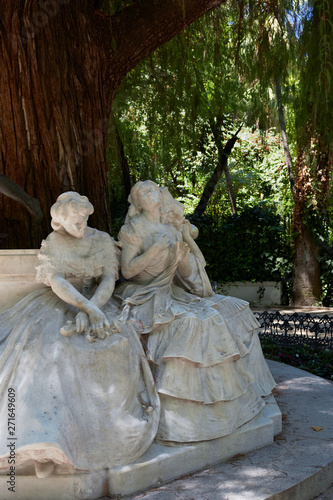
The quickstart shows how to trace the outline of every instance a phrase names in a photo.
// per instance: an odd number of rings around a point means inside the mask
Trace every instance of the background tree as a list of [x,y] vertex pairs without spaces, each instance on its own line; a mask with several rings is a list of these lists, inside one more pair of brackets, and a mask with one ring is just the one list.
[[305,21],[300,43],[300,90],[296,104],[297,150],[295,192],[295,203],[293,220],[295,252],[294,271],[294,280],[292,298],[292,304],[310,305],[321,300],[322,285],[320,277],[320,264],[318,260],[320,250],[318,236],[328,210],[329,196],[332,181],[333,117],[333,89],[331,80],[333,71],[333,13],[330,5],[327,1],[315,0],[310,3],[311,9],[308,17]]
[[[326,219],[328,207],[332,173],[332,127],[333,123],[331,78],[333,69],[332,10],[326,1],[314,0],[307,2],[272,2],[268,5],[262,2],[251,3],[247,13],[242,16],[244,37],[250,39],[256,48],[254,52],[253,64],[246,65],[244,73],[253,78],[258,78],[263,89],[275,86],[278,108],[278,114],[285,152],[287,169],[294,202],[292,231],[294,254],[293,283],[291,301],[293,305],[313,305],[320,302],[322,291],[320,262],[320,241],[324,235],[322,221]],[[297,145],[297,159],[293,168],[287,137],[283,106],[285,99],[281,90],[282,85],[285,94],[289,95],[289,108],[294,118],[294,122],[289,124],[289,133]]]
[[108,122],[116,90],[127,73],[159,46],[166,42],[203,14],[220,4],[223,0],[169,0],[165,2],[152,2],[148,0],[104,2],[88,0],[18,0],[14,2],[0,1],[0,173],[10,178],[32,197],[39,199],[44,218],[44,225],[32,242],[30,221],[24,210],[12,200],[0,196],[1,211],[0,232],[8,234],[5,245],[9,247],[22,247],[37,246],[42,236],[49,231],[49,208],[59,194],[67,189],[74,189],[88,196],[96,208],[91,223],[101,229],[110,230],[111,226],[108,195],[106,154]]
[[[124,115],[118,107],[118,124],[133,177],[149,176],[168,184],[170,188],[187,206],[195,208],[195,197],[203,194],[202,212],[207,209],[207,202],[215,188],[215,194],[208,205],[208,214],[224,203],[223,186],[229,183],[235,193],[234,198],[242,207],[242,195],[247,204],[258,203],[262,200],[272,204],[276,203],[280,214],[287,218],[293,211],[294,284],[293,301],[298,304],[318,303],[320,299],[320,275],[318,238],[319,220],[327,213],[331,165],[328,152],[318,157],[330,140],[319,124],[331,124],[330,87],[331,63],[329,17],[325,11],[325,2],[285,2],[228,2],[227,9],[222,6],[194,24],[183,34],[161,49],[132,74],[130,82],[133,92]],[[222,172],[221,163],[223,146],[237,129],[240,121],[244,122],[244,131],[239,134],[242,145],[239,149],[236,144],[226,163],[230,182],[217,184]],[[271,138],[274,127],[280,127],[286,161],[281,161],[280,146],[274,147]],[[136,157],[145,158],[145,168],[138,166],[131,169],[131,158],[135,150]],[[261,131],[260,148],[255,133],[252,137],[245,125]],[[319,85],[313,77],[319,60],[323,60],[320,70]],[[304,175],[299,158],[307,162]],[[296,158],[296,148],[299,152],[297,161],[293,167],[292,155]],[[187,54],[180,59],[175,57],[176,53]],[[324,157],[327,164],[324,170],[317,165],[323,165]],[[311,131],[305,134],[304,123]],[[321,47],[319,58],[315,47]],[[313,145],[320,140],[320,145],[313,149]],[[250,147],[244,153],[244,147],[247,143]],[[288,143],[288,134],[292,148],[292,153]],[[317,128],[311,126],[314,119]]]

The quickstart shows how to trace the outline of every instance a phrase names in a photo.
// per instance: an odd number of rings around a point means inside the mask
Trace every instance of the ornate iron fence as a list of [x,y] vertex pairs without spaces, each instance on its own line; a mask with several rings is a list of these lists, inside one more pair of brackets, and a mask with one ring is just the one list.
[[333,316],[323,315],[325,316],[317,316],[307,313],[294,313],[290,315],[286,314],[282,315],[279,311],[271,313],[267,311],[261,313],[257,312],[254,313],[261,326],[259,333],[259,337],[272,337],[279,341],[281,345],[295,345],[304,344],[313,346],[313,347],[333,349]]

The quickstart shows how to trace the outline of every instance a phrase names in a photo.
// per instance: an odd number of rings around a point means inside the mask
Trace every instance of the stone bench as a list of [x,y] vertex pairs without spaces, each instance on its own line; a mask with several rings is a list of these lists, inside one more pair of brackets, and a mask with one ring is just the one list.
[[35,268],[37,261],[37,256],[38,250],[32,249],[34,250],[0,250],[0,312],[6,310],[20,300],[29,293],[37,289],[46,286],[35,282]]

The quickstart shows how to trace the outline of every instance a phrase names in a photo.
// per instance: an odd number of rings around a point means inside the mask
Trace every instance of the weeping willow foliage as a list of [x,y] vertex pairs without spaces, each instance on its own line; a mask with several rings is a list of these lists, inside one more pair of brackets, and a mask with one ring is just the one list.
[[[239,44],[241,37],[239,4],[232,2],[215,10],[193,24],[182,34],[157,51],[127,77],[118,93],[114,108],[114,123],[122,138],[133,178],[150,178],[168,185],[175,196],[190,199],[195,190],[199,196],[206,180],[216,166],[217,152],[211,132],[212,122],[218,127],[222,144],[237,130],[240,124],[251,125],[256,121],[256,107],[265,101],[265,113],[274,116],[271,111],[267,112],[267,103],[271,104],[270,91],[266,89],[267,97],[264,101],[261,94],[263,88],[240,69],[240,57],[244,68],[251,48],[240,53]],[[265,124],[271,126],[277,124],[275,119],[266,119]],[[114,156],[111,163],[116,164],[117,160]],[[114,171],[112,179],[117,175]]]
[[[132,180],[149,178],[169,186],[171,193],[193,208],[216,164],[217,150],[211,131],[212,120],[219,131],[221,141],[225,143],[242,123],[243,129],[240,138],[228,160],[237,199],[242,208],[258,204],[259,200],[277,204],[280,214],[293,213],[294,243],[299,234],[312,228],[333,254],[332,237],[333,202],[331,189],[332,177],[333,117],[332,106],[333,42],[333,0],[230,0],[193,24],[183,33],[155,52],[127,77],[118,93],[113,112],[113,130],[120,138]],[[282,104],[284,108],[289,142],[294,163],[295,190],[292,196],[284,163],[275,130],[279,128],[275,92],[277,80],[282,90]],[[121,172],[124,158],[117,156],[110,144],[111,172],[116,199],[123,197]],[[210,202],[209,213],[220,216],[228,204],[223,177]],[[333,281],[333,260],[325,255],[323,269],[328,269],[327,263],[331,263],[331,271],[326,272],[326,284]],[[114,12],[122,2],[114,0],[112,7]]]
[[309,128],[310,134],[314,137],[320,134],[322,143],[328,146],[332,144],[333,140],[333,111],[332,107],[333,89],[332,85],[333,67],[333,5],[331,1],[325,0],[321,0],[312,2],[311,16],[305,20],[300,42],[300,84],[299,103],[303,103],[299,108],[297,125],[300,130],[306,123]]
[[[333,129],[331,100],[332,50],[332,8],[328,0],[294,1],[286,0],[230,2],[216,9],[193,24],[187,30],[150,56],[127,77],[118,93],[114,107],[113,122],[121,138],[133,181],[148,177],[168,185],[175,196],[188,199],[203,188],[206,178],[214,169],[216,162],[216,147],[210,133],[210,119],[219,126],[222,141],[226,141],[241,123],[263,130],[278,127],[274,81],[281,81],[290,142],[298,147],[298,164],[302,161],[312,173],[309,179],[311,189],[306,195],[306,200],[316,200],[317,205],[327,203],[331,173],[330,155]],[[111,175],[114,187],[119,182],[116,196],[121,197],[120,161],[110,145]],[[116,10],[123,1],[112,1],[112,9]],[[325,161],[325,170],[317,166]],[[323,201],[319,203],[320,193]]]

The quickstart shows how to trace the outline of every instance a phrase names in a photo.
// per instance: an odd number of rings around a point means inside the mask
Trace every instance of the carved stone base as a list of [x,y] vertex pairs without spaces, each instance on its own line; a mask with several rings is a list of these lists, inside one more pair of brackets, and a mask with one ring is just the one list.
[[228,460],[234,456],[272,443],[275,435],[281,432],[282,424],[281,413],[273,397],[266,398],[266,405],[261,414],[228,436],[214,440],[187,445],[165,446],[155,442],[144,455],[135,463],[107,470],[96,471],[86,474],[50,476],[41,480],[34,476],[15,475],[15,495],[7,489],[11,486],[7,481],[11,479],[5,475],[0,476],[0,499],[16,498],[14,500],[45,500],[47,493],[47,500],[94,500],[103,497],[123,496],[148,489],[152,487],[181,476],[204,468],[209,465]]

